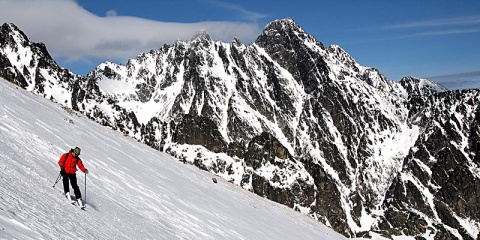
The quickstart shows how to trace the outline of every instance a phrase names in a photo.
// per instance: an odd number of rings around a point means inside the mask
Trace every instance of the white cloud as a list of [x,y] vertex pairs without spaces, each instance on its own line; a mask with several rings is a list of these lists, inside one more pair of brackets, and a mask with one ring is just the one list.
[[383,27],[384,28],[388,29],[409,28],[429,27],[448,26],[459,26],[472,25],[476,25],[480,24],[480,16],[470,16],[466,17],[462,17],[452,18],[440,19],[421,21],[407,23],[387,26]]
[[170,44],[178,40],[189,40],[199,29],[206,29],[214,40],[231,41],[235,36],[247,43],[253,41],[261,31],[256,24],[236,22],[209,22],[187,23],[162,22],[134,17],[118,16],[115,10],[107,12],[106,17],[100,17],[93,14],[84,9],[74,0],[0,0],[0,22],[12,22],[28,35],[33,41],[45,43],[50,53],[56,57],[66,58],[70,61],[86,61],[90,58],[95,58],[115,60],[124,60],[134,57],[143,52],[159,48],[164,44]]
[[423,32],[421,33],[411,35],[413,36],[429,36],[448,35],[466,34],[469,33],[476,33],[480,32],[480,28],[472,28],[468,29],[454,29],[435,31]]
[[[364,31],[381,30],[381,32],[377,32],[374,34],[370,34],[367,36],[378,36],[380,37],[370,38],[363,40],[354,40],[341,43],[344,44],[351,44],[366,43],[397,40],[417,38],[421,37],[438,36],[455,35],[476,33],[480,32],[480,15],[478,16],[472,16],[452,18],[446,18],[430,20],[425,20],[400,24],[380,26],[367,27],[354,29],[354,31]],[[392,33],[389,35],[385,35],[386,32]]]

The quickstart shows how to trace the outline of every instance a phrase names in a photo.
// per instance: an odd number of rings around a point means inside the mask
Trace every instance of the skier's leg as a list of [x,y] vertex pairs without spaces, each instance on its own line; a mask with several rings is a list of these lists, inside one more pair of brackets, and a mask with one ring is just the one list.
[[63,177],[63,183],[64,191],[65,195],[67,193],[69,193],[69,176],[68,174],[64,174]]
[[70,182],[74,191],[74,192],[76,199],[82,198],[81,197],[81,193],[79,188],[77,182],[76,174],[72,174],[70,178]]

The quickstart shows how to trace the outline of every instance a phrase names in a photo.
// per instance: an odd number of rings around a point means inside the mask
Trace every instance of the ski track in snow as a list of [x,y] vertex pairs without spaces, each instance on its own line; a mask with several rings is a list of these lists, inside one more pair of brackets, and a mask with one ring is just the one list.
[[[26,91],[17,89],[9,83],[0,79],[0,194],[0,239],[215,239],[344,239],[344,237],[312,219],[285,206],[269,201],[218,178],[218,184],[213,183],[212,174],[200,170],[193,166],[184,164],[171,157],[97,124],[83,117],[67,113],[58,105]],[[70,204],[63,195],[63,188],[61,180],[53,189],[53,184],[59,173],[58,161],[62,153],[75,146],[82,147],[81,159],[90,172],[87,176],[87,191],[85,196],[85,174],[77,171],[77,179],[87,206],[87,212]]]

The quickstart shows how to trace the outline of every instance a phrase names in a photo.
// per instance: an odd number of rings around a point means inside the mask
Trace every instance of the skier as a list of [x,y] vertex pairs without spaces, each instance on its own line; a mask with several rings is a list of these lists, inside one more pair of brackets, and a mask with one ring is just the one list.
[[83,207],[82,196],[79,188],[77,184],[77,180],[76,176],[77,166],[86,174],[88,174],[88,170],[84,166],[81,159],[79,157],[81,150],[78,146],[73,149],[70,149],[69,153],[64,153],[61,157],[58,163],[60,167],[61,171],[60,172],[63,178],[64,192],[66,196],[72,203],[74,202],[71,198],[69,191],[69,179],[72,186],[77,201],[80,207]]

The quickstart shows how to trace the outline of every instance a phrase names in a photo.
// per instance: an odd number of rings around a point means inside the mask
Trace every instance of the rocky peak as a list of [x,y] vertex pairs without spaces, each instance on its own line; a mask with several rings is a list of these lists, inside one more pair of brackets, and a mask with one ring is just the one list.
[[25,46],[29,41],[28,37],[15,25],[12,23],[4,23],[0,28],[0,44],[3,46],[10,45],[11,47],[15,47],[16,45]]
[[328,74],[325,59],[327,52],[323,44],[307,33],[295,22],[291,18],[286,19],[278,20],[274,21],[267,25],[262,33],[255,42],[256,45],[264,49],[267,54],[276,62],[285,69],[292,74],[296,81],[303,85],[307,92],[315,90],[326,74]]
[[235,37],[232,42],[233,46],[240,47],[245,45],[241,42],[241,40],[236,37]]
[[202,29],[198,31],[191,40],[192,41],[202,41],[200,42],[210,41],[212,40],[209,34],[206,29]]
[[[24,88],[37,94],[41,94],[45,97],[70,107],[76,108],[72,102],[71,94],[77,94],[78,88],[78,80],[80,76],[74,74],[68,70],[59,67],[50,55],[46,47],[43,43],[36,43],[31,41],[18,27],[11,23],[5,23],[0,28],[0,76]],[[60,84],[63,91],[52,90],[51,88],[57,89]]]
[[23,38],[27,39],[27,37],[15,24],[11,23],[4,23],[0,28],[2,35],[2,36],[15,34],[16,33],[20,33],[23,37]]
[[209,47],[212,43],[212,40],[209,34],[206,30],[207,29],[202,29],[198,31],[187,44],[188,44],[194,47],[194,49],[204,49],[202,48],[208,49],[208,45]]
[[272,23],[267,24],[262,33],[262,35],[266,35],[271,37],[276,35],[277,34],[281,34],[291,32],[291,31],[296,32],[302,32],[304,33],[303,29],[292,19],[290,18],[287,18],[283,19],[277,20],[270,22]]
[[426,79],[422,79],[409,76],[408,76],[401,79],[400,84],[406,89],[409,96],[409,98],[416,96],[428,96],[436,93],[443,92],[447,91],[447,89],[441,85],[433,81]]
[[268,24],[264,29],[262,33],[255,42],[258,46],[265,47],[270,44],[285,41],[285,44],[293,44],[297,39],[302,41],[307,40],[312,40],[313,38],[300,27],[294,20],[290,18],[285,18],[287,19],[276,20]]
[[20,47],[23,48],[30,48],[35,54],[39,54],[41,58],[49,59],[47,61],[53,61],[46,47],[43,43],[34,43],[29,39],[25,33],[18,28],[15,24],[11,23],[4,23],[0,28],[0,46],[10,46],[13,52],[18,52]]

